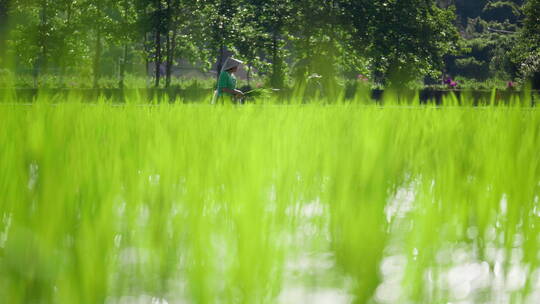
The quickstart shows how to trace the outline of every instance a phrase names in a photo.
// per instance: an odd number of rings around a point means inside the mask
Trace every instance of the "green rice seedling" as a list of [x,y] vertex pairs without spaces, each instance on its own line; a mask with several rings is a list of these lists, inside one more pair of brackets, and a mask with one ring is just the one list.
[[333,303],[444,303],[462,301],[478,303],[536,303],[538,291],[534,279],[540,268],[538,253],[540,178],[540,113],[517,96],[515,104],[467,107],[467,97],[445,96],[442,106],[421,106],[416,94],[398,102],[386,94],[383,105],[360,103],[366,96],[358,95],[352,102],[331,104],[313,98],[311,104],[297,96],[285,105],[278,96],[243,105],[198,103],[157,99],[148,106],[146,91],[131,91],[124,96],[126,103],[116,104],[103,96],[90,104],[78,93],[56,96],[41,91],[32,105],[0,103],[0,298],[9,303],[296,303],[327,300]]

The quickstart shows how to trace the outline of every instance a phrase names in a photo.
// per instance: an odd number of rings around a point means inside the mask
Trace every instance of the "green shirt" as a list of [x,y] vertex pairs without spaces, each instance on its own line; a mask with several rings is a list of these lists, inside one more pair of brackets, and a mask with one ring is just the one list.
[[233,74],[225,71],[222,71],[220,75],[217,88],[218,92],[218,96],[222,96],[223,94],[223,88],[227,88],[233,90],[235,90],[237,81]]

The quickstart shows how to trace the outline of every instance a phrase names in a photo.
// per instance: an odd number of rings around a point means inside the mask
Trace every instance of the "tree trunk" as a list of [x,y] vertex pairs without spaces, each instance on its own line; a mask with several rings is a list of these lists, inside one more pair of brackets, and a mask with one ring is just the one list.
[[167,56],[166,75],[166,87],[169,87],[171,83],[172,79],[172,70],[174,63],[174,57],[175,57],[177,41],[176,42],[177,36],[177,31],[178,30],[174,29],[168,38],[168,45],[169,43]]
[[[118,84],[119,88],[123,89],[125,86],[125,75],[127,66],[128,56],[128,47],[129,35],[125,34],[123,38],[124,39],[123,56],[121,60],[120,66],[119,69],[119,77],[120,79]],[[128,21],[128,12],[129,2],[128,0],[124,0],[122,3],[123,13],[122,11],[123,25],[125,28],[129,28]]]
[[157,5],[157,9],[155,22],[155,48],[156,52],[155,61],[155,87],[158,88],[160,84],[161,71],[162,57],[162,52],[161,31],[161,27],[162,23],[161,16],[162,7],[161,4],[161,0],[156,0]]
[[273,60],[272,65],[272,72],[271,83],[274,88],[281,88],[283,85],[282,65],[281,58],[279,54],[278,37],[278,33],[274,32],[272,40],[272,56]]
[[172,48],[171,35],[170,31],[168,31],[166,35],[166,61],[165,70],[166,75],[165,86],[167,88],[170,86],[171,78],[172,58],[171,49]]
[[220,51],[218,60],[217,71],[217,81],[219,81],[220,74],[222,70],[224,64],[223,60],[225,49],[223,42],[220,45]]
[[[69,2],[68,5],[66,12],[66,16],[65,27],[69,30],[69,34],[73,34],[71,22],[72,20],[72,2]],[[60,69],[60,80],[59,82],[63,85],[65,85],[65,79],[67,66],[62,62],[59,63]],[[61,53],[60,51],[61,56],[65,56],[64,58],[68,56],[68,47],[66,44],[62,44]]]
[[8,20],[9,0],[0,0],[0,68],[7,66],[6,49],[6,43],[8,31]]
[[[101,75],[100,65],[101,61],[102,51],[102,31],[101,26],[98,21],[96,24],[96,39],[94,59],[93,66],[93,87],[96,88],[98,87],[98,82]],[[101,4],[101,0],[98,0],[96,4],[97,4],[97,8],[98,20],[101,20],[101,15],[102,9]]]
[[248,63],[247,80],[247,86],[250,87],[251,87],[250,82],[251,84],[251,77],[252,67],[251,63]]
[[101,35],[101,29],[98,25],[97,32],[96,43],[95,48],[95,52],[93,70],[93,87],[96,88],[98,87],[98,83],[100,75],[100,65],[102,50]]
[[128,45],[126,42],[124,45],[123,57],[122,60],[120,67],[120,79],[119,86],[120,88],[124,88],[125,84],[125,75],[127,63],[128,51]]
[[169,32],[166,37],[166,49],[165,70],[165,78],[166,76],[165,83],[165,88],[169,88],[171,81],[172,62],[171,45],[171,33]]
[[155,39],[156,47],[155,68],[155,87],[158,88],[160,83],[161,69],[161,56],[162,58],[161,51],[161,36],[159,32],[159,29],[156,29],[156,35]]
[[175,35],[172,33],[173,21],[171,4],[171,0],[166,0],[167,8],[167,16],[166,21],[167,19],[166,45],[165,50],[166,48],[165,71],[165,87],[168,88],[171,82],[171,75],[173,60],[172,55],[173,57],[173,41],[172,43],[173,38],[172,35]]
[[148,46],[148,42],[149,40],[148,35],[146,32],[144,35],[144,48],[145,54],[144,58],[145,62],[145,73],[146,71],[145,77],[147,85],[147,87],[149,87],[151,82],[151,78],[150,69],[149,64],[150,66],[150,49]]
[[34,87],[38,88],[39,82],[39,77],[41,73],[45,73],[47,69],[47,62],[48,48],[47,44],[48,20],[47,12],[48,0],[41,0],[41,19],[38,40],[38,44],[40,48],[40,53],[34,65]]

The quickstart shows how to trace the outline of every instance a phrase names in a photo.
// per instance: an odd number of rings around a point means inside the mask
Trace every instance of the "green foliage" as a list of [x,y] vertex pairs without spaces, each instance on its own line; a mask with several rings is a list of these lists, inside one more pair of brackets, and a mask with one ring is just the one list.
[[536,0],[528,0],[524,7],[525,20],[523,21],[524,25],[521,31],[519,44],[517,44],[514,50],[515,61],[520,65],[520,76],[527,81],[535,77],[536,85],[540,89],[540,8],[540,1]]
[[513,1],[497,1],[491,2],[491,1],[486,4],[483,10],[483,15],[487,20],[503,22],[508,21],[515,24],[519,20],[521,16],[521,7]]
[[[220,69],[226,56],[232,54],[244,60],[249,71],[248,83],[258,75],[266,77],[269,86],[280,88],[288,86],[294,81],[299,86],[305,85],[309,76],[316,74],[322,77],[320,81],[327,92],[333,91],[341,77],[353,79],[359,74],[366,75],[374,85],[416,83],[426,77],[436,80],[442,72],[484,80],[490,78],[515,78],[522,63],[535,53],[530,48],[537,44],[538,23],[535,1],[528,1],[522,14],[523,1],[472,1],[452,0],[426,1],[364,0],[302,1],[280,0],[222,0],[200,1],[176,0],[77,0],[0,0],[0,35],[0,44],[2,65],[25,77],[32,75],[34,88],[49,82],[40,78],[58,77],[60,83],[75,76],[92,77],[93,86],[98,86],[101,78],[117,78],[119,87],[125,86],[126,75],[153,77],[154,87],[171,87],[175,65],[188,61],[204,71]],[[524,28],[519,34],[522,17]],[[506,55],[514,48],[513,56]]]
[[524,12],[526,16],[524,22],[524,35],[529,39],[536,42],[536,48],[540,47],[538,43],[540,40],[540,1],[536,0],[528,0],[524,7]]
[[0,68],[4,68],[6,65],[6,50],[7,46],[6,45],[8,32],[8,24],[9,18],[8,16],[10,0],[0,0]]
[[203,32],[205,36],[205,42],[212,51],[211,58],[219,58],[217,70],[220,71],[225,59],[225,51],[227,47],[230,47],[234,44],[232,38],[237,36],[238,28],[235,17],[237,15],[238,5],[238,1],[234,0],[216,0],[203,2],[200,7],[204,12],[203,16],[206,20],[205,25],[207,27]]
[[482,10],[478,11],[464,22],[462,35],[465,40],[464,45],[463,52],[457,56],[451,56],[447,58],[447,72],[455,76],[459,75],[479,81],[484,81],[491,78],[497,78],[508,81],[517,77],[518,71],[518,66],[510,54],[519,40],[519,23],[522,17],[521,9],[519,1],[491,1],[486,3]]
[[252,0],[251,2],[255,10],[254,17],[259,25],[258,31],[262,36],[262,44],[269,61],[272,63],[270,72],[269,85],[276,88],[283,88],[285,84],[285,75],[286,71],[285,56],[286,52],[284,49],[286,41],[285,38],[288,34],[289,28],[294,20],[294,1],[288,0],[274,0],[266,1]]
[[454,4],[459,12],[460,19],[460,23],[467,24],[467,20],[470,18],[475,18],[481,15],[481,13],[484,8],[490,1],[488,0],[477,0],[473,1],[467,0],[453,0]]
[[357,44],[369,53],[373,63],[373,71],[382,74],[384,78],[393,77],[404,82],[417,79],[425,75],[436,75],[440,73],[443,63],[443,55],[455,52],[459,34],[453,24],[455,17],[454,11],[450,9],[440,9],[432,1],[421,1],[409,0],[407,1],[350,1],[346,7],[349,17],[355,28],[359,39]]

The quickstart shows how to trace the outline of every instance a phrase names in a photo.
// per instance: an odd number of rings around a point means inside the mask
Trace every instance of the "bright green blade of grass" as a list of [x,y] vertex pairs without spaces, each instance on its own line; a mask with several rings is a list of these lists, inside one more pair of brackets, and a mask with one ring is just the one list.
[[[129,96],[126,105],[113,105],[107,100],[94,104],[82,104],[76,93],[69,96],[71,102],[42,93],[32,106],[0,105],[0,119],[0,297],[10,303],[112,303],[166,301],[170,303],[295,303],[328,296],[335,303],[442,303],[461,300],[486,303],[509,297],[517,302],[538,292],[532,282],[496,283],[497,278],[531,277],[539,269],[538,250],[540,159],[540,115],[537,110],[515,106],[475,108],[418,106],[416,94],[410,102],[414,106],[396,107],[386,95],[385,107],[358,105],[353,102],[334,105],[313,103],[302,105],[300,99],[287,106],[274,105],[269,99],[265,105],[160,104],[143,107],[140,96]],[[454,284],[456,274],[469,272],[469,267],[488,277],[485,286],[463,278],[464,286]],[[454,95],[442,102],[448,105],[460,104]]]

